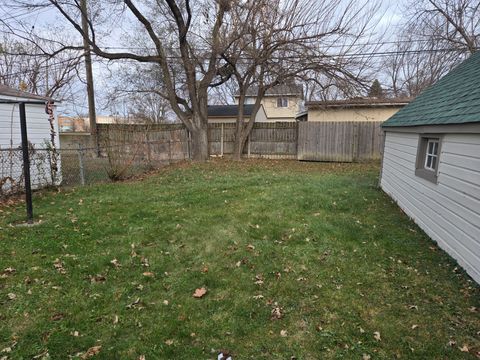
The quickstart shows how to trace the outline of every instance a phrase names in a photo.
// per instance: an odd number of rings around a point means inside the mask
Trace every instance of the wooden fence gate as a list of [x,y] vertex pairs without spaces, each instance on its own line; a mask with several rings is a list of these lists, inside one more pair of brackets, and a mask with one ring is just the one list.
[[299,122],[298,138],[298,160],[317,161],[346,162],[350,162],[362,160],[374,160],[380,158],[383,144],[383,132],[380,126],[382,122]]

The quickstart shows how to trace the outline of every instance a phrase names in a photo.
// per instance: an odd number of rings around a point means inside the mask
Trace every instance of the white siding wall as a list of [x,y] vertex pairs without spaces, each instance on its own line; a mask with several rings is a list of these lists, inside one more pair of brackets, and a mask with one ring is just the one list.
[[[15,149],[21,147],[21,137],[19,113],[19,106],[11,104],[0,104],[0,180],[10,176],[17,184],[23,180],[22,173],[21,151],[5,151],[8,149]],[[45,148],[45,141],[50,141],[50,126],[44,105],[38,105],[26,104],[26,111],[28,140],[38,149]],[[48,160],[43,160],[46,156],[46,152],[33,155],[31,170],[32,188],[40,188],[51,183],[50,171]],[[7,193],[12,187],[11,181],[7,181],[0,190]],[[55,122],[56,138],[56,146],[59,147],[58,127],[57,122]]]
[[415,167],[419,135],[414,133],[401,133],[387,132],[386,137],[381,186],[416,223],[443,249],[459,262],[474,280],[480,283],[480,134],[446,134],[443,139],[438,172],[438,183],[434,184],[415,175]]

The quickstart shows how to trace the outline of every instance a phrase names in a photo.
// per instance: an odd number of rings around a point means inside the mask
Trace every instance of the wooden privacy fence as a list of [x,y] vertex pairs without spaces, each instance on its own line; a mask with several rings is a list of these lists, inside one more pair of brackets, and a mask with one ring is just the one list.
[[[256,123],[247,141],[244,152],[245,157],[259,158],[292,159],[315,161],[349,162],[380,159],[383,142],[383,132],[379,122],[276,122],[274,123]],[[141,152],[145,158],[160,160],[165,158],[172,159],[183,159],[191,157],[189,133],[184,126],[177,124],[155,125],[127,125],[111,124],[99,126],[99,138],[101,142],[107,142],[111,146],[117,144],[144,144]],[[233,154],[235,137],[235,123],[217,123],[209,125],[209,150],[211,156],[229,156]]]
[[[255,123],[244,150],[244,155],[253,158],[297,159],[297,123],[293,122],[277,122],[273,123]],[[233,154],[235,137],[235,124],[231,123],[209,124],[209,137],[210,155],[215,156],[228,156]]]
[[380,159],[384,138],[383,132],[381,128],[381,122],[300,122],[298,132],[298,143],[297,156],[298,160],[342,162],[348,162]]

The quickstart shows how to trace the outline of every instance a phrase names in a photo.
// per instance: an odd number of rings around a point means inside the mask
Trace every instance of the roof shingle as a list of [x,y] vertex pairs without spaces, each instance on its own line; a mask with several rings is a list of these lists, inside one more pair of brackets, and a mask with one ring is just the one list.
[[[239,110],[239,105],[208,105],[208,117],[237,117]],[[255,105],[244,105],[244,115],[248,117],[251,116],[254,106]]]
[[480,52],[477,52],[458,66],[434,85],[430,87],[422,93],[413,101],[394,115],[381,126],[385,127],[398,127],[413,126],[458,124],[480,122]]

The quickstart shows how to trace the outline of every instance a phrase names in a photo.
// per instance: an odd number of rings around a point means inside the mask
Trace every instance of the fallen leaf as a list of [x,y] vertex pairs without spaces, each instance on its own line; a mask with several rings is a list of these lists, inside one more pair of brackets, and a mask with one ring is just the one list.
[[247,249],[251,251],[255,250],[255,246],[254,246],[250,244],[248,246],[247,244]]
[[280,332],[280,336],[285,337],[289,336],[288,335],[288,334],[287,330],[281,330]]
[[207,273],[209,270],[208,266],[204,266],[201,271],[203,272],[201,273]]
[[174,340],[170,339],[169,339],[165,341],[165,344],[169,346],[173,345],[174,344]]
[[119,320],[119,319],[118,315],[115,315],[114,318],[113,322],[114,326],[116,324],[118,324]]
[[89,276],[91,284],[92,283],[101,283],[106,281],[106,277],[104,275],[98,274],[100,275],[90,276]]
[[146,360],[146,359],[145,355],[140,355],[137,360]]
[[414,330],[418,328],[420,326],[416,324],[415,324],[413,325],[412,325],[411,329]]
[[168,300],[164,300],[163,303],[165,305],[169,305],[169,301]]
[[119,261],[115,258],[109,262],[115,267],[116,268],[122,267],[121,266],[121,265]]
[[16,294],[12,293],[9,293],[7,296],[9,300],[13,300],[12,301],[16,299],[17,295],[16,297]]
[[283,309],[276,303],[275,302],[275,307],[272,309],[271,314],[271,320],[278,320],[282,318],[283,316]]
[[381,341],[381,337],[380,332],[376,331],[378,332],[374,332],[374,336],[375,340],[380,341]]
[[63,264],[60,259],[56,258],[53,264],[53,265],[56,270],[60,273],[62,274],[66,274],[66,271],[64,267],[63,268]]
[[202,298],[207,292],[206,288],[202,287],[203,288],[197,288],[194,293],[193,296],[195,298]]
[[154,273],[150,272],[145,272],[144,271],[143,276],[148,277],[154,277]]
[[367,354],[363,354],[362,356],[362,360],[370,360],[371,358],[371,356]]
[[365,330],[361,327],[359,327],[359,330],[361,334],[365,333]]
[[57,313],[53,315],[52,315],[50,319],[53,321],[59,321],[61,320],[66,316],[62,313]]
[[140,298],[138,298],[132,303],[127,305],[126,308],[128,309],[133,308],[140,303]]
[[82,359],[86,359],[94,356],[98,354],[101,350],[102,346],[96,346],[89,348],[84,354],[79,357]]
[[448,345],[452,347],[456,345],[456,341],[452,340],[451,339],[448,343]]
[[254,298],[253,299],[257,300],[262,299],[265,297],[262,295],[256,295],[252,297]]
[[469,352],[469,349],[467,345],[465,344],[460,348],[458,349],[462,352]]

